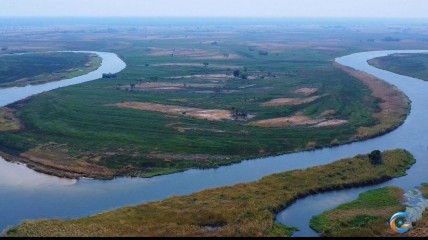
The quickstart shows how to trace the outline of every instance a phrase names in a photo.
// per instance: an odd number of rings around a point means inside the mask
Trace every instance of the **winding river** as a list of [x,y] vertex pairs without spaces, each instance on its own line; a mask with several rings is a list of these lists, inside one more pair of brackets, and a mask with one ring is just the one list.
[[[390,133],[373,139],[331,148],[289,154],[246,161],[234,165],[205,170],[190,170],[180,173],[146,179],[140,178],[119,178],[107,181],[83,179],[79,181],[59,178],[35,172],[22,165],[7,162],[0,158],[0,229],[17,224],[25,219],[56,218],[73,218],[86,216],[128,205],[132,205],[159,200],[175,195],[184,195],[210,188],[257,180],[264,176],[275,173],[330,163],[336,160],[377,149],[384,150],[396,148],[406,148],[415,155],[417,162],[408,172],[408,176],[395,179],[383,184],[366,187],[330,192],[307,197],[298,201],[279,214],[276,221],[302,229],[295,236],[317,236],[308,226],[309,219],[314,215],[356,198],[358,194],[369,189],[387,185],[399,186],[408,190],[424,182],[428,182],[428,148],[428,115],[425,111],[428,107],[428,83],[417,79],[399,75],[372,67],[367,64],[368,59],[396,53],[428,53],[428,51],[414,50],[412,51],[384,51],[357,53],[336,59],[339,63],[374,75],[400,88],[412,101],[411,113],[402,126]],[[93,52],[104,58],[100,68],[86,75],[66,80],[40,85],[0,89],[0,107],[29,96],[54,89],[97,79],[104,73],[117,73],[126,67],[125,63],[113,53]]]

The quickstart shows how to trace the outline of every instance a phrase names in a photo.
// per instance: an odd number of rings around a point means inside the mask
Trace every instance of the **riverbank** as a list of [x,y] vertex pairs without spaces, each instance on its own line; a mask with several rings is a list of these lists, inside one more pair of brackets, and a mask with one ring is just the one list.
[[173,236],[286,236],[291,235],[293,228],[282,226],[275,223],[275,214],[297,199],[320,192],[383,182],[395,177],[403,176],[408,168],[415,163],[413,156],[405,150],[393,150],[383,152],[383,164],[373,165],[367,155],[359,155],[353,158],[345,159],[323,166],[281,173],[265,177],[255,182],[207,190],[186,196],[174,197],[165,200],[117,210],[75,220],[59,220],[27,221],[18,227],[14,227],[6,232],[6,236]]
[[[334,209],[325,212],[312,218],[309,226],[325,237],[373,237],[400,236],[392,231],[389,225],[384,222],[388,222],[393,214],[406,211],[405,203],[408,199],[404,192],[404,190],[398,187],[383,187],[385,188],[376,189],[361,193],[357,199],[351,202],[339,206]],[[401,236],[406,237],[424,237],[428,236],[428,215],[426,209],[423,218],[413,223],[413,227],[409,231]],[[415,203],[418,206],[409,206],[412,207],[421,207],[419,204],[422,204],[422,211],[426,205],[422,201],[428,201],[428,185],[424,184],[419,188],[422,193],[421,200]],[[411,215],[415,209],[408,213]]]
[[423,80],[428,81],[428,55],[425,53],[414,53],[412,54],[394,54],[369,60],[368,62],[371,66],[388,71],[407,76]]
[[84,75],[96,70],[101,66],[102,60],[98,55],[89,53],[63,52],[43,52],[41,53],[32,53],[0,55],[2,62],[2,66],[4,70],[0,71],[0,88],[23,87],[27,85],[38,85],[72,78]]
[[395,234],[386,223],[394,213],[405,211],[405,207],[400,203],[403,199],[404,191],[397,187],[386,187],[373,190],[360,194],[357,200],[341,205],[334,209],[312,218],[310,223],[310,227],[319,232],[321,236],[328,237],[371,237],[390,236]]
[[[133,145],[122,148],[117,152],[97,153],[98,144],[92,149],[84,152],[80,149],[71,150],[66,144],[59,144],[56,139],[44,144],[25,143],[25,139],[16,136],[15,141],[31,147],[20,148],[19,154],[11,154],[6,147],[2,156],[6,159],[25,163],[34,170],[55,176],[78,179],[82,177],[100,179],[112,179],[116,177],[150,177],[181,172],[193,167],[202,169],[219,167],[238,163],[244,160],[276,156],[298,152],[330,147],[347,144],[372,138],[385,134],[399,127],[404,121],[410,111],[410,104],[407,97],[395,87],[388,83],[372,76],[352,69],[334,62],[333,67],[349,78],[341,81],[360,81],[370,90],[375,103],[367,102],[368,105],[373,104],[373,109],[370,111],[358,113],[358,122],[370,122],[370,128],[365,124],[353,123],[358,126],[353,135],[346,138],[332,137],[338,134],[331,135],[332,140],[325,143],[317,143],[315,138],[301,144],[290,150],[286,145],[281,149],[276,146],[274,151],[260,146],[253,148],[261,148],[257,153],[249,153],[255,150],[245,150],[246,153],[237,153],[233,149],[234,155],[223,155],[226,153],[214,152],[210,154],[197,154],[183,153],[177,154],[162,152],[158,150],[149,153],[139,152],[139,147]],[[42,126],[44,123],[34,123],[35,109],[39,109],[42,102],[45,113],[52,110],[45,108],[45,101],[51,101],[50,97],[44,100],[39,97],[30,101],[25,100],[22,104],[16,103],[9,106],[16,111],[25,113],[24,118],[32,125]],[[249,131],[239,130],[238,138],[248,138],[251,134],[276,136],[272,129],[254,127]],[[348,131],[350,127],[346,125],[323,128],[305,127],[307,133],[319,131],[331,134],[337,131]],[[197,127],[188,128],[174,127],[182,131],[172,136],[190,135],[198,131],[207,131],[202,128],[199,121]],[[229,134],[224,125],[220,130],[214,128],[216,141],[224,141],[222,135]],[[164,122],[165,127],[170,128],[181,124]],[[286,131],[286,135],[294,134],[294,130],[280,129],[276,131]],[[134,117],[134,113],[127,112],[121,114]],[[113,123],[120,126],[126,117],[122,117],[120,122]],[[28,102],[32,105],[31,110],[26,111]],[[57,129],[51,134],[55,134],[59,130],[68,132],[66,129]],[[3,146],[11,145],[8,141],[4,141]],[[117,111],[112,109],[112,115],[118,115]],[[330,110],[328,114],[337,114],[334,110]],[[208,140],[215,136],[204,135]],[[368,101],[367,96],[360,101]],[[94,121],[95,127],[101,127]],[[320,108],[329,108],[329,106],[321,106]],[[34,131],[40,131],[39,126]],[[169,129],[165,134],[171,134]],[[28,113],[32,117],[25,117]],[[246,125],[239,128],[246,129]],[[104,115],[106,109],[101,111]],[[61,102],[62,98],[55,101]],[[69,116],[74,119],[77,116]],[[50,125],[48,130],[52,131]],[[279,144],[275,142],[270,145]],[[107,143],[116,145],[118,143]],[[153,145],[154,143],[144,142]],[[93,115],[93,107],[91,111]],[[77,134],[73,131],[73,135]]]

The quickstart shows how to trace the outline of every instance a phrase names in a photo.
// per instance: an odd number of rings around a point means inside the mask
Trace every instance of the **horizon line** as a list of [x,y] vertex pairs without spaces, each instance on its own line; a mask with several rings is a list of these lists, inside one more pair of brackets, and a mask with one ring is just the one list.
[[9,15],[11,16],[0,16],[0,18],[184,18],[182,19],[190,18],[222,18],[245,19],[415,19],[413,20],[420,19],[428,19],[428,17],[397,17],[375,16],[351,16],[347,17],[335,16],[123,16],[116,15],[94,16],[87,15],[75,16],[69,16],[51,15],[43,16],[39,15],[33,16]]

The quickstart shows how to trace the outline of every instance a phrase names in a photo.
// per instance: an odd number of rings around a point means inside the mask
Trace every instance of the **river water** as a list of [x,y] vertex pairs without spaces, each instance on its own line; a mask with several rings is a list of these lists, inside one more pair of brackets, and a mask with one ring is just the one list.
[[[332,192],[311,196],[298,201],[278,215],[278,222],[302,229],[296,235],[305,236],[318,235],[308,227],[309,219],[314,215],[356,198],[360,192],[386,185],[394,185],[409,189],[423,182],[428,182],[428,176],[425,172],[428,167],[428,137],[425,133],[428,129],[428,115],[424,112],[428,107],[428,98],[424,97],[428,90],[428,84],[420,80],[398,75],[371,67],[366,63],[367,59],[399,52],[408,52],[412,53],[428,51],[382,51],[353,54],[336,60],[340,63],[370,73],[399,87],[412,101],[412,111],[403,125],[392,132],[374,139],[330,148],[251,160],[215,169],[201,170],[190,170],[179,173],[147,179],[141,178],[119,178],[107,181],[83,179],[78,181],[58,178],[35,172],[22,165],[8,163],[0,158],[0,229],[17,224],[26,219],[57,218],[77,218],[125,206],[160,200],[176,195],[184,195],[210,188],[257,180],[264,176],[275,173],[331,163],[339,159],[369,152],[375,149],[385,150],[396,148],[406,148],[416,156],[417,163],[408,171],[409,175],[380,185]],[[71,85],[100,78],[102,73],[113,73],[121,71],[126,65],[113,53],[98,53],[103,59],[102,66],[96,71],[80,77],[46,84],[19,88],[0,89],[0,107],[31,95],[57,88]]]

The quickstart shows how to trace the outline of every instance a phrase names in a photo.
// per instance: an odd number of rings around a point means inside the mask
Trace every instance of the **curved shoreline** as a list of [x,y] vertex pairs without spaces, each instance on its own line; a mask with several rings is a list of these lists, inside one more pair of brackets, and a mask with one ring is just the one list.
[[[320,235],[309,228],[309,222],[312,217],[337,206],[357,198],[360,193],[376,188],[388,186],[398,186],[406,190],[412,189],[412,184],[423,183],[423,178],[418,173],[420,179],[409,171],[408,176],[391,180],[385,183],[366,186],[361,186],[349,189],[339,189],[329,192],[309,196],[298,200],[287,208],[281,211],[277,216],[277,221],[284,224],[292,225],[293,220],[289,217],[301,211],[302,205],[312,210],[303,214],[305,216],[300,216],[298,228],[304,231],[297,232],[292,236],[318,236]],[[417,99],[412,84],[422,86],[427,83],[421,80],[375,68],[374,66],[369,65],[367,61],[374,58],[390,55],[396,53],[427,53],[427,50],[391,50],[389,51],[380,51],[357,53],[346,56],[336,59],[338,63],[356,70],[366,72],[387,82],[399,88],[408,98],[412,104],[410,114],[404,123],[406,127],[413,121],[415,116],[420,110],[419,106],[420,100],[423,96],[419,95]],[[422,163],[421,157],[417,164],[422,164],[426,165],[426,162]],[[415,165],[411,171],[417,170]],[[316,209],[313,208],[315,204],[319,207]],[[401,145],[408,145],[404,141]],[[406,80],[411,81],[406,85]],[[415,152],[411,153],[421,156]],[[425,87],[427,89],[428,83]]]
[[[79,53],[94,54],[101,58],[101,63],[98,68],[88,73],[72,78],[49,82],[41,84],[29,84],[25,86],[18,86],[6,88],[0,88],[0,107],[9,106],[7,105],[18,103],[21,101],[25,101],[33,96],[41,93],[59,88],[95,80],[102,78],[102,73],[116,73],[122,71],[127,65],[114,53],[91,51],[50,51],[48,52],[69,53]],[[9,162],[15,163],[18,162],[23,164],[29,168],[42,174],[46,174],[63,178],[67,178],[71,179],[76,178],[73,174],[47,167],[24,158],[10,155],[1,151],[0,152],[0,160],[4,159]],[[28,54],[26,53],[18,53],[18,55]]]
[[[241,158],[234,159],[214,169],[224,166],[228,166],[238,164],[244,161],[250,161],[256,159],[260,159],[272,157],[277,157],[295,153],[310,151],[327,148],[338,147],[356,142],[363,141],[381,136],[394,130],[403,124],[410,111],[410,104],[406,95],[387,82],[381,80],[370,75],[359,72],[339,63],[335,62],[332,67],[340,70],[359,81],[372,91],[373,96],[381,100],[382,103],[379,106],[381,110],[379,113],[372,113],[372,116],[380,122],[370,127],[366,127],[363,133],[360,133],[361,126],[355,135],[348,139],[312,147],[303,147],[288,151],[280,151],[266,155],[255,154]],[[38,158],[30,155],[12,156],[6,153],[0,151],[0,155],[8,161],[15,162],[20,162],[28,165],[29,168],[41,173],[63,178],[76,179],[85,178],[103,180],[111,180],[116,178],[129,177],[140,177],[131,174],[123,173],[119,175],[100,169],[96,165],[87,167],[88,171],[74,170],[74,166],[64,166],[60,164],[56,164],[55,161],[42,161]],[[394,98],[399,100],[391,111],[382,107],[383,104],[394,105]],[[181,169],[167,174],[184,172],[189,169]],[[376,89],[382,89],[386,94],[382,95]],[[154,174],[149,177],[161,176],[165,174]],[[387,116],[382,118],[376,117],[383,114]],[[16,101],[12,104],[19,104],[20,101]],[[83,51],[72,51],[75,52],[80,52],[91,53]],[[387,119],[394,119],[394,121],[390,121]],[[63,52],[70,52],[68,51],[60,51]]]
[[[65,80],[85,75],[89,73],[97,70],[101,65],[102,59],[99,55],[95,54],[87,53],[83,53],[88,57],[88,61],[83,66],[76,68],[65,69],[60,72],[48,73],[41,74],[36,76],[30,77],[31,80],[22,82],[24,81],[16,80],[0,84],[0,89],[10,88],[15,87],[24,87],[28,85],[40,85],[52,82]],[[74,51],[49,51],[45,52],[35,52],[17,53],[5,54],[0,56],[18,56],[36,54],[62,53],[79,53]],[[72,75],[68,78],[67,75]]]
[[[408,131],[409,122],[413,121],[421,108],[426,109],[423,105],[413,109],[403,125],[395,130],[382,136],[363,141],[356,142],[331,148],[326,148],[277,156],[251,160],[228,166],[212,169],[201,170],[195,169],[175,174],[160,176],[148,179],[126,178],[120,178],[109,181],[89,180],[82,179],[74,184],[64,187],[65,184],[53,187],[49,182],[56,183],[57,179],[47,180],[48,183],[37,185],[37,193],[29,192],[21,188],[30,183],[16,184],[10,181],[6,187],[5,194],[16,188],[19,190],[13,196],[9,196],[5,199],[0,199],[0,210],[12,216],[3,223],[0,218],[0,228],[10,225],[14,225],[25,219],[49,218],[54,217],[65,218],[86,216],[125,206],[160,200],[175,195],[184,195],[205,189],[254,181],[270,174],[332,163],[338,159],[350,157],[362,153],[370,152],[374,147],[383,150],[403,147],[394,142],[389,141],[392,139],[407,138],[403,140],[408,144],[415,143],[411,141],[414,136],[418,138],[418,142],[427,139],[426,135],[417,136],[422,132],[419,128],[415,127]],[[36,213],[27,214],[24,209],[22,215],[14,216],[12,210],[30,204]],[[36,200],[39,194],[50,201],[56,201],[60,204],[53,209],[49,202],[39,201],[25,201],[34,196]],[[428,157],[423,154],[416,154],[417,159]],[[417,149],[418,153],[420,149],[426,149],[425,145]],[[421,88],[421,94],[425,93],[425,89]],[[415,151],[412,144],[409,150]],[[421,169],[413,167],[410,171]],[[416,165],[423,164],[419,160]],[[409,134],[413,137],[407,139]],[[36,172],[37,176],[42,175]],[[0,195],[2,191],[0,186]]]
[[[37,94],[48,91],[63,87],[69,86],[81,83],[98,79],[102,78],[102,73],[108,72],[115,73],[119,72],[124,69],[126,65],[117,55],[113,53],[92,51],[56,51],[59,52],[67,52],[96,54],[103,60],[99,68],[95,70],[84,75],[79,76],[68,79],[58,81],[50,82],[44,84],[32,85],[27,85],[23,87],[0,88],[0,108],[7,105]],[[109,57],[109,61],[105,60]]]

